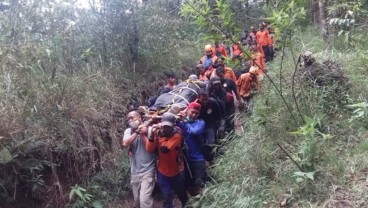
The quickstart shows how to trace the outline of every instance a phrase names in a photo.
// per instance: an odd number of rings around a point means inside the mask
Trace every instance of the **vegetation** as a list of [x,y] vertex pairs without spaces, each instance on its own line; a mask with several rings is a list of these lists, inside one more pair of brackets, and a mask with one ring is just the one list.
[[[255,108],[252,116],[241,114],[243,131],[239,130],[231,141],[226,142],[225,152],[210,169],[212,179],[200,196],[191,200],[195,207],[275,207],[281,205],[296,207],[367,207],[368,129],[367,78],[367,25],[368,5],[365,1],[323,0],[310,2],[305,0],[283,1],[245,1],[241,0],[193,1],[178,1],[160,0],[156,1],[106,0],[94,1],[89,10],[78,7],[75,1],[0,0],[0,54],[1,66],[0,107],[0,200],[5,207],[106,207],[108,203],[124,196],[129,189],[129,170],[126,153],[120,149],[119,141],[121,136],[126,103],[131,99],[141,99],[142,88],[150,95],[157,87],[161,72],[173,67],[182,72],[196,64],[203,45],[216,39],[231,44],[237,41],[242,30],[263,21],[269,21],[277,33],[279,51],[255,99]],[[315,79],[307,77],[300,56],[306,50],[312,51],[320,67],[314,69],[323,85],[316,85]],[[229,60],[228,65],[235,66],[240,64]]]

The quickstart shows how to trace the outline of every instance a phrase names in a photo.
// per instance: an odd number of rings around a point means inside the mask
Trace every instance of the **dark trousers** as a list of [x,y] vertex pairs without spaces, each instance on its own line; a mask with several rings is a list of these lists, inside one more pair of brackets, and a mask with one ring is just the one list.
[[225,125],[225,131],[227,131],[229,132],[235,129],[234,121],[235,117],[235,106],[234,102],[230,102],[232,103],[227,103],[225,104],[226,110],[226,115],[225,120],[226,118]]
[[268,46],[262,46],[262,48],[264,52],[265,57],[265,61],[267,62],[271,61],[270,52],[270,47]]
[[206,127],[205,130],[204,134],[205,144],[207,145],[211,145],[215,144],[216,136],[216,128],[214,127]]
[[168,177],[162,174],[158,171],[157,174],[157,181],[163,195],[164,200],[163,203],[163,207],[166,208],[173,208],[173,194],[174,190],[175,192],[178,196],[178,197],[181,202],[183,207],[184,207],[188,200],[188,197],[185,188],[185,178],[184,173],[180,173],[177,175],[173,177]]

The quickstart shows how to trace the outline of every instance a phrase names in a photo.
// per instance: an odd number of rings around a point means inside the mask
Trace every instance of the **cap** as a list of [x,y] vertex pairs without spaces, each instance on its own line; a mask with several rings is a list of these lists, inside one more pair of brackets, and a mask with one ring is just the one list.
[[212,77],[210,80],[211,83],[214,84],[221,84],[221,81],[219,77]]
[[165,112],[162,116],[161,118],[161,122],[162,126],[174,126],[175,122],[176,122],[176,118],[174,114],[169,112]]
[[188,104],[188,109],[193,109],[200,110],[201,108],[201,104],[200,104],[196,102],[192,102]]

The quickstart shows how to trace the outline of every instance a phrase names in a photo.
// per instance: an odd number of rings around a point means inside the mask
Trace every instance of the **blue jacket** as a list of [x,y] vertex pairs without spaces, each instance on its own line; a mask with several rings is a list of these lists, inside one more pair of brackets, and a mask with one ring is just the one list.
[[197,119],[197,120],[189,122],[189,121],[184,122],[184,121],[180,122],[178,126],[183,130],[183,134],[185,139],[185,141],[188,147],[188,152],[187,150],[188,156],[188,160],[191,161],[205,161],[204,156],[201,149],[203,144],[203,135],[205,128],[205,124],[204,120],[200,119]]

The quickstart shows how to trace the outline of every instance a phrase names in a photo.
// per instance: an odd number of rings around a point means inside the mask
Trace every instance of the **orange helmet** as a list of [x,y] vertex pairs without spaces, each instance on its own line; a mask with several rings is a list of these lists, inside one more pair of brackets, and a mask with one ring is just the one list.
[[212,51],[212,46],[209,44],[205,46],[205,50],[206,52],[211,51]]

